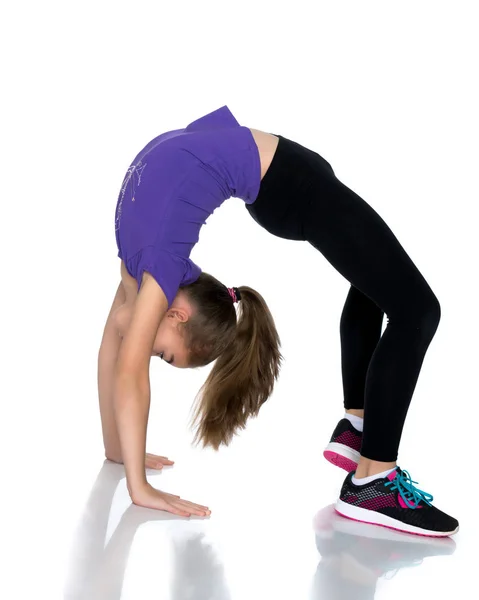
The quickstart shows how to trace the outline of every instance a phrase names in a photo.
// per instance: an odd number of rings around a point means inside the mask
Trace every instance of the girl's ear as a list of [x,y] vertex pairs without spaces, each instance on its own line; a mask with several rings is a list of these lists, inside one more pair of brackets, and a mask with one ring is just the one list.
[[169,318],[174,318],[181,322],[185,322],[189,320],[189,315],[187,311],[186,310],[181,308],[175,307],[176,308],[171,308],[167,310],[166,316]]

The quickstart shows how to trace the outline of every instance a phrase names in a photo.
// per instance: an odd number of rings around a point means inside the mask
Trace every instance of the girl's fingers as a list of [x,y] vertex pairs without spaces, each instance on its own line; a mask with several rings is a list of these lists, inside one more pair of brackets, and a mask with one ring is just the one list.
[[165,464],[173,464],[174,462],[166,457],[162,456],[157,457],[162,460]]
[[179,505],[175,503],[175,506],[180,510],[187,511],[189,515],[205,516],[206,511],[201,510],[193,507],[189,508],[184,506],[185,505]]
[[148,463],[148,466],[153,469],[162,469],[164,465],[171,465],[175,464],[174,461],[168,459],[163,456],[157,456],[154,454],[148,454],[147,452],[145,459],[145,464]]
[[146,453],[146,456],[151,457],[155,459],[161,460],[163,462],[175,462],[173,461],[172,461],[167,457],[159,455],[155,455],[150,453]]
[[163,468],[163,464],[157,462],[149,458],[146,458],[145,461],[145,467],[160,470]]
[[202,510],[209,510],[208,507],[190,502],[182,499],[179,495],[176,495],[162,491],[162,494],[178,499],[175,503],[182,503],[186,508],[190,507],[194,507],[199,509]]
[[168,510],[168,512],[182,516],[191,516],[191,513],[179,508],[172,504],[168,504],[166,510]]
[[179,505],[184,506],[186,510],[187,509],[194,509],[198,510],[202,512],[208,512],[209,508],[205,506],[196,504],[185,500],[181,500],[176,501],[176,504]]

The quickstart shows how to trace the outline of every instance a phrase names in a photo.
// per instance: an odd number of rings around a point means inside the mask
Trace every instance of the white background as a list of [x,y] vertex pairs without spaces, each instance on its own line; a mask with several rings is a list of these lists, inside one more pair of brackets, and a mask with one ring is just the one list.
[[[226,103],[241,125],[281,134],[318,152],[332,164],[337,177],[367,201],[384,218],[430,284],[441,304],[442,319],[424,362],[402,438],[399,462],[435,499],[435,505],[459,518],[461,529],[453,556],[430,558],[417,568],[400,570],[391,580],[379,580],[375,598],[393,600],[411,594],[444,597],[475,582],[471,561],[477,553],[476,466],[477,401],[478,116],[476,3],[471,1],[223,2],[27,2],[11,4],[2,17],[2,293],[1,544],[3,548],[1,592],[3,597],[184,599],[324,598],[315,588],[314,574],[320,560],[311,523],[316,512],[335,501],[345,474],[323,460],[322,451],[342,411],[339,320],[350,284],[309,244],[278,239],[256,225],[237,197],[222,205],[203,228],[191,259],[229,286],[252,285],[266,298],[280,334],[285,362],[272,397],[234,443],[218,453],[191,448],[192,434],[187,425],[191,404],[210,367],[187,372],[153,359],[151,367],[152,400],[147,450],[175,459],[175,466],[156,476],[154,485],[212,508],[208,521],[132,510],[119,522],[129,502],[121,467],[106,464],[99,496],[87,501],[103,460],[96,378],[97,355],[105,320],[121,276],[114,235],[114,209],[124,173],[137,152],[161,132],[181,127]],[[334,597],[346,597],[347,568]]]

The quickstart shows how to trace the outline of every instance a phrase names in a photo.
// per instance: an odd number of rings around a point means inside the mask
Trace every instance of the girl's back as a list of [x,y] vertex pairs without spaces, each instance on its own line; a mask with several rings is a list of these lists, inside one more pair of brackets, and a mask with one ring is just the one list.
[[261,180],[261,161],[258,147],[250,129],[239,124],[227,107],[223,107],[191,123],[185,128],[166,132],[151,140],[136,156],[128,170],[121,187],[115,213],[115,231],[119,257],[123,260],[128,271],[137,280],[139,288],[143,269],[151,270],[164,289],[170,304],[180,284],[185,285],[197,279],[202,270],[189,258],[193,247],[199,240],[199,233],[209,216],[229,197],[239,197],[248,204],[254,202],[258,194]]

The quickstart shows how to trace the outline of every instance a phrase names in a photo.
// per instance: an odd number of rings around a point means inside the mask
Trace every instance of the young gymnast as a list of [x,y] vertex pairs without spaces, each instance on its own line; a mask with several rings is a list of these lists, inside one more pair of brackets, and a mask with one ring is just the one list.
[[[125,466],[128,490],[133,503],[182,515],[210,515],[209,508],[157,490],[147,482],[144,466],[158,468],[173,461],[146,453],[146,431],[150,400],[149,363],[154,355],[179,368],[194,368],[215,362],[197,398],[194,421],[197,426],[195,441],[216,448],[229,442],[270,396],[283,359],[274,320],[262,296],[249,286],[229,288],[195,264],[189,256],[208,217],[229,197],[241,198],[253,219],[271,234],[285,239],[307,241],[351,284],[340,321],[342,373],[346,414],[337,425],[323,456],[348,471],[335,508],[346,517],[422,535],[449,536],[458,530],[458,521],[432,506],[432,496],[416,488],[408,473],[396,465],[398,449],[404,422],[426,352],[440,321],[440,305],[433,291],[383,219],[363,199],[337,179],[330,164],[317,153],[285,137],[241,126],[226,105],[181,128],[164,133],[151,140],[132,162],[121,186],[115,213],[115,234],[121,266],[121,279],[104,330],[98,361],[98,387],[106,457]],[[383,314],[389,320],[381,336]]]

